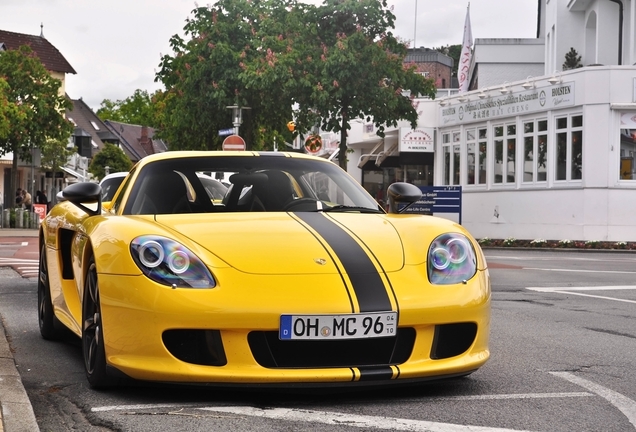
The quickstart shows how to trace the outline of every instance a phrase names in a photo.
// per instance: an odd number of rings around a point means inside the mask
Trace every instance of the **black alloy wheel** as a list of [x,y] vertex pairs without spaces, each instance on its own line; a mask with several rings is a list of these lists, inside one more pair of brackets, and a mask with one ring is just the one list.
[[38,320],[40,332],[42,337],[47,340],[54,340],[59,339],[61,324],[55,316],[52,304],[49,281],[46,253],[46,245],[42,244],[40,251],[39,264],[38,293]]
[[113,379],[107,375],[106,368],[106,361],[101,314],[101,310],[98,279],[95,262],[92,256],[88,262],[88,268],[86,274],[82,307],[82,347],[86,376],[89,383],[92,388],[104,388],[114,385]]

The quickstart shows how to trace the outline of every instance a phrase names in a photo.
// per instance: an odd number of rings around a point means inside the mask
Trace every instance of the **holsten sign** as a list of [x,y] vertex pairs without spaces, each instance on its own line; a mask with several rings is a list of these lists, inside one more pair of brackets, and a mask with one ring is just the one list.
[[406,127],[408,128],[400,128],[400,141],[399,152],[434,152],[434,128],[428,128],[420,127],[413,129]]
[[469,101],[463,104],[440,107],[441,126],[446,126],[513,116],[521,114],[544,111],[574,105],[575,94],[574,83],[571,82],[499,96],[488,97],[474,101]]

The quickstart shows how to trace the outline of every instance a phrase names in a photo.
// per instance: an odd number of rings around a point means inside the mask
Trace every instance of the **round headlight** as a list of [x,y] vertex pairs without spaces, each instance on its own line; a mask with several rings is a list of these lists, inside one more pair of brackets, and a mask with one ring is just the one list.
[[150,268],[156,267],[162,263],[164,256],[164,252],[163,248],[159,242],[152,240],[150,240],[140,245],[139,250],[139,259],[141,263]]
[[467,237],[460,233],[446,233],[435,238],[429,247],[427,270],[429,280],[432,284],[439,285],[449,285],[464,282],[473,277],[477,270],[477,260],[475,251]]
[[441,248],[437,248],[432,251],[431,256],[432,265],[438,270],[443,270],[447,268],[450,264],[452,259],[451,255],[448,250]]
[[450,256],[448,257],[453,264],[457,264],[462,262],[467,259],[468,253],[468,247],[467,243],[463,240],[458,238],[453,238],[448,241],[446,245],[448,251]]
[[190,261],[187,254],[184,251],[178,250],[170,254],[168,258],[168,265],[171,271],[172,271],[176,274],[180,274],[186,271],[190,265]]

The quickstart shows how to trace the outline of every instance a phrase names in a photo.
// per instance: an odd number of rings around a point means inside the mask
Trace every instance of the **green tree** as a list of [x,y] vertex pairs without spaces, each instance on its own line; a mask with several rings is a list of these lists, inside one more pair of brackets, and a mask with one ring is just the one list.
[[115,145],[110,143],[106,143],[103,149],[94,156],[89,166],[89,172],[91,173],[99,179],[103,178],[106,174],[105,167],[109,166],[109,172],[129,171],[133,165],[122,149]]
[[388,9],[385,0],[328,0],[320,7],[289,0],[221,0],[213,6],[196,8],[184,28],[187,40],[175,35],[169,40],[175,55],[162,57],[157,77],[167,89],[161,97],[159,136],[170,143],[170,149],[218,149],[221,143],[217,130],[231,126],[229,105],[251,106],[246,122],[241,128],[241,134],[253,149],[270,148],[274,139],[289,140],[293,137],[285,124],[294,117],[297,125],[295,133],[305,133],[318,127],[341,133],[341,167],[346,165],[346,134],[351,120],[359,118],[375,122],[380,136],[384,136],[384,127],[397,125],[398,120],[407,120],[415,127],[418,115],[412,105],[411,96],[422,95],[434,97],[435,91],[434,82],[416,73],[414,67],[403,65],[407,49],[390,31],[394,26],[395,17]]
[[351,120],[360,119],[373,122],[382,138],[385,128],[397,126],[399,120],[408,120],[412,127],[416,127],[418,116],[411,99],[419,95],[435,98],[435,82],[418,74],[415,65],[404,65],[407,47],[392,34],[395,18],[384,0],[326,0],[321,7],[312,8],[296,5],[291,10],[284,25],[293,31],[277,35],[269,30],[269,26],[276,28],[276,23],[282,20],[272,14],[260,25],[266,33],[259,38],[267,44],[259,51],[271,57],[259,75],[268,77],[271,88],[283,89],[282,101],[290,100],[298,104],[295,113],[297,128],[302,132],[311,130],[318,124],[322,130],[340,132],[339,165],[346,170],[347,136]]
[[48,72],[34,53],[28,46],[21,46],[16,50],[0,51],[0,77],[4,77],[7,85],[2,91],[7,102],[15,108],[5,113],[10,126],[8,132],[0,140],[0,153],[5,154],[13,151],[13,158],[11,182],[11,190],[15,190],[17,186],[17,167],[19,158],[26,161],[31,161],[31,148],[39,148],[46,144],[47,139],[67,141],[73,129],[72,125],[64,117],[64,110],[71,108],[71,102],[59,93],[61,81],[50,76]]
[[0,76],[0,139],[6,138],[8,136],[10,128],[10,118],[14,116],[17,112],[17,108],[14,103],[10,102],[7,97],[8,85],[6,81]]
[[576,50],[572,46],[569,52],[565,54],[565,61],[562,66],[562,70],[567,70],[574,69],[582,67],[581,60],[581,56],[579,56]]
[[[68,148],[68,140],[53,139],[49,138],[40,146],[41,158],[41,166],[43,169],[51,171],[54,179],[56,178],[56,173],[61,171],[60,167],[64,166],[69,157],[75,153],[75,147]],[[51,195],[49,198],[53,204],[55,204],[57,191],[55,188],[56,183],[53,181],[53,188],[51,191]]]
[[118,100],[114,102],[108,99],[104,99],[96,113],[101,120],[110,120],[130,124],[140,125],[153,127],[157,126],[155,107],[152,100],[153,96],[144,90],[137,89],[132,95],[123,100]]

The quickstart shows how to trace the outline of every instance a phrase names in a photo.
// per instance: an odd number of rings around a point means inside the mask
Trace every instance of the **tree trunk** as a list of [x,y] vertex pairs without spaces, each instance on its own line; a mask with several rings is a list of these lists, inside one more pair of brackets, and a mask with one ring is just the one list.
[[346,112],[343,112],[342,119],[340,135],[339,151],[338,156],[339,166],[347,172],[347,161],[348,163],[347,154],[347,129],[348,123]]

